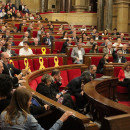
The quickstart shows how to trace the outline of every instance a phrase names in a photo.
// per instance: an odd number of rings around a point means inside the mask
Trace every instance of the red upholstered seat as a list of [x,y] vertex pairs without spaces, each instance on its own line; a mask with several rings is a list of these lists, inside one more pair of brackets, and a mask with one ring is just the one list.
[[[54,57],[52,58],[48,58],[48,67],[54,67],[55,65],[54,61]],[[59,65],[59,66],[63,65],[63,58],[62,57],[58,57]]]
[[32,49],[34,55],[35,53],[36,55],[36,49]]
[[21,41],[14,41],[16,47],[17,46],[18,46]]
[[[19,65],[19,66],[21,70],[24,69],[25,69],[24,60],[20,60],[18,61]],[[28,61],[31,71],[34,71],[33,64],[33,60],[32,59],[28,59]]]
[[118,75],[121,68],[122,70],[122,67],[114,67],[114,76],[117,77],[118,77]]
[[55,41],[55,50],[61,52],[61,51],[64,41]]
[[99,46],[104,42],[97,42],[98,46]]
[[16,54],[19,54],[19,49],[11,49],[14,50]]
[[120,93],[128,93],[128,88],[123,86],[117,86],[117,92]]
[[19,29],[19,25],[21,24],[15,24],[15,28],[16,26],[18,31]]
[[69,69],[68,71],[67,69],[68,76],[68,80],[69,82],[73,79],[77,77],[81,76],[81,70],[79,69]]
[[92,49],[90,48],[85,48],[85,53],[90,53],[88,52]]
[[18,34],[20,35],[15,35],[12,37],[17,38],[22,38],[23,35]]
[[18,61],[13,61],[13,64],[15,68],[19,69],[19,66]]
[[23,31],[26,32],[27,31],[27,27],[24,27]]
[[73,96],[71,95],[72,100],[75,102],[76,102],[76,100],[75,96]]
[[96,78],[99,78],[104,75],[102,74],[96,74]]
[[40,76],[35,79],[37,82],[37,84],[41,83],[41,80],[42,76]]
[[113,57],[111,55],[109,58],[109,62],[113,62]]
[[[33,59],[33,62],[34,70],[39,70],[40,65],[39,60],[40,59]],[[47,58],[43,58],[45,68],[49,67],[48,66],[48,62]]]
[[103,53],[103,48],[99,48],[99,53]]
[[102,57],[99,56],[95,57],[97,56],[92,56],[91,59],[91,64],[94,65],[98,66],[99,62]]
[[29,84],[32,89],[36,91],[37,85],[38,85],[36,80],[35,79],[31,81],[30,80]]
[[130,61],[130,57],[126,57],[127,61]]
[[[41,49],[36,49],[36,54],[42,54],[42,53]],[[46,48],[46,54],[50,54],[50,49],[48,48]]]
[[33,38],[37,37],[37,31],[33,31],[32,33],[32,37],[35,37]]
[[68,57],[67,62],[68,65],[73,64],[73,60],[72,62],[73,59],[70,57]]
[[66,87],[66,86],[68,83],[68,78],[67,71],[64,70],[59,72],[61,72],[62,81],[62,85],[59,87]]

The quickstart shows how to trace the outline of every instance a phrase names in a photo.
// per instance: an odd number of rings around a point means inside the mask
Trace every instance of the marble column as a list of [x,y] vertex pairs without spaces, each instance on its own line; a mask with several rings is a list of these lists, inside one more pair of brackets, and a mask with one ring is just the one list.
[[69,13],[72,9],[72,0],[66,0],[66,12],[68,12]]
[[41,12],[44,12],[45,2],[45,0],[41,0]]
[[47,12],[48,10],[48,0],[44,0],[44,11]]
[[15,4],[17,8],[18,10],[19,8],[19,6],[21,2],[21,0],[15,0]]
[[98,31],[100,31],[104,30],[104,0],[98,0],[98,4],[97,13],[97,21]]
[[60,0],[60,11],[66,11],[65,6],[66,0]]
[[106,9],[105,14],[105,27],[104,25],[105,29],[107,29],[111,31],[112,29],[112,19],[113,9],[112,11],[113,7],[113,0],[106,0],[106,3],[105,8],[106,6],[105,11]]
[[87,10],[87,8],[85,0],[75,0],[75,3],[74,8],[76,12],[82,12]]
[[121,0],[115,2],[117,5],[117,9],[118,7],[117,12],[117,30],[120,32],[128,32],[128,21],[129,23],[128,18],[129,12],[128,14],[129,10],[129,6],[130,2],[129,0],[122,0],[120,1]]

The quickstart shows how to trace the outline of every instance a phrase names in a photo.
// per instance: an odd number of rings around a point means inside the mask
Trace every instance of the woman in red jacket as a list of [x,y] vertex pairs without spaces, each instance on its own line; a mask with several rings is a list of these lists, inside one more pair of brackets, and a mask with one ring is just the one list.
[[119,83],[119,85],[123,86],[128,88],[129,98],[130,100],[130,62],[126,62],[123,67],[120,71],[118,75]]

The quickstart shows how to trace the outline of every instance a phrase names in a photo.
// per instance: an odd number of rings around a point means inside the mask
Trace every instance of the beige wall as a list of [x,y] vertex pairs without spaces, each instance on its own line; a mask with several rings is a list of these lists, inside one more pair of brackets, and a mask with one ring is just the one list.
[[46,14],[42,15],[43,19],[48,18],[49,21],[52,21],[50,20],[55,21],[57,19],[60,21],[66,21],[70,24],[75,25],[85,25],[83,24],[88,25],[97,25],[97,14],[95,13],[53,13],[49,14]]
[[56,0],[48,0],[48,10],[56,10],[52,8],[52,5],[55,5],[56,8]]
[[39,12],[40,10],[40,0],[21,0],[26,6],[27,4],[27,6],[31,12]]

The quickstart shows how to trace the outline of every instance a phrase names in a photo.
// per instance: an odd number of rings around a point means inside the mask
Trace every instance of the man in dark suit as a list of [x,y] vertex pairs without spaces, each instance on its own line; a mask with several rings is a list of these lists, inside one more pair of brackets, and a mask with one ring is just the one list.
[[9,56],[6,52],[2,52],[1,55],[1,59],[3,62],[3,68],[4,66],[3,74],[7,74],[11,76],[12,77],[16,76],[15,75],[16,73],[17,75],[21,73],[21,70],[20,70],[16,68],[11,64],[8,64],[9,60]]
[[65,41],[67,42],[64,42],[61,50],[61,53],[66,53],[66,50],[67,46],[71,45],[71,40],[72,42],[71,38],[69,38]]
[[96,32],[96,33],[93,37],[94,40],[102,40],[102,36],[99,36],[99,32]]
[[10,35],[10,30],[6,30],[6,32],[3,36],[2,34],[2,38],[8,38]]
[[118,36],[120,35],[118,31],[117,33],[117,29],[115,28],[114,27],[113,32],[111,35]]
[[125,43],[122,48],[122,53],[125,54],[129,54],[129,50],[127,49],[127,45]]
[[23,11],[24,15],[26,13],[29,13],[29,10],[25,4]]
[[19,24],[19,30],[17,30],[21,32],[22,26],[25,26],[26,24],[26,20],[23,20],[22,23]]
[[118,50],[116,54],[116,52],[117,48],[114,48],[113,51],[112,55],[113,57],[114,63],[123,63],[127,62],[126,58],[122,55],[122,50]]
[[85,104],[87,103],[85,94],[84,94],[83,90],[84,84],[85,84],[90,81],[91,81],[91,77],[89,73],[88,75],[88,71],[87,73],[86,71],[82,73],[80,77],[77,77],[71,80],[67,86],[68,87],[68,91],[70,94],[71,95],[75,96],[76,100],[76,105],[79,109],[83,109]]
[[52,36],[50,36],[49,32],[47,32],[45,37],[43,39],[43,43],[45,43],[47,45],[51,46],[52,44],[52,40],[54,40],[54,37]]

